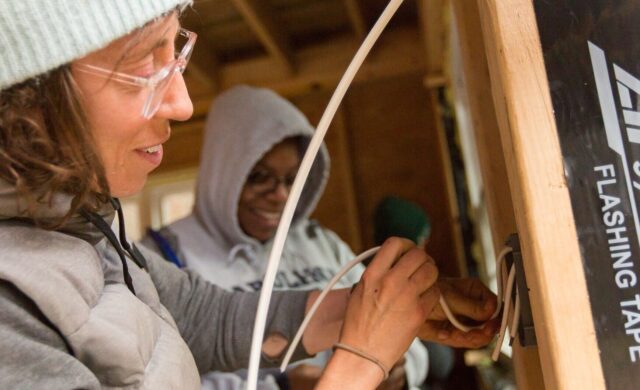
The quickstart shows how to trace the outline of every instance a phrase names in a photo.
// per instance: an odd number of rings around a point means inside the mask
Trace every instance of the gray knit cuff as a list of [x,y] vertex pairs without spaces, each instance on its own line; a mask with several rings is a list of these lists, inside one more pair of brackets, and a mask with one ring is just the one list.
[[111,42],[125,35],[178,6],[190,4],[193,0],[3,0],[0,9],[0,90],[58,67],[106,46]]
[[[308,298],[309,291],[274,291],[270,303],[265,334],[280,334],[291,343],[304,319],[306,306]],[[261,363],[261,367],[271,367],[279,365],[284,357],[286,349],[281,355],[275,358],[270,358],[263,353]],[[311,357],[304,347],[301,340],[292,357],[293,362]]]

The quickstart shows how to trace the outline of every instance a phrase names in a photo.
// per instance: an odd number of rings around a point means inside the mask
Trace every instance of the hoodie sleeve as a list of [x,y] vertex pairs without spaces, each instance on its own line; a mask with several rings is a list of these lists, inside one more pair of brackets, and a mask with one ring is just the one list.
[[[140,248],[147,258],[149,272],[159,294],[161,301],[175,319],[180,332],[192,351],[200,372],[207,372],[212,370],[229,371],[248,366],[251,337],[259,297],[258,293],[228,292],[208,282],[194,272],[180,270],[145,248]],[[279,334],[291,341],[303,319],[308,295],[307,291],[273,292],[266,328],[266,334]],[[262,356],[261,366],[275,366],[279,361]],[[295,360],[310,357],[300,345],[295,354]]]
[[64,340],[54,328],[50,326],[33,302],[12,285],[0,280],[0,352],[0,389],[100,389],[100,383],[90,370],[72,355]]

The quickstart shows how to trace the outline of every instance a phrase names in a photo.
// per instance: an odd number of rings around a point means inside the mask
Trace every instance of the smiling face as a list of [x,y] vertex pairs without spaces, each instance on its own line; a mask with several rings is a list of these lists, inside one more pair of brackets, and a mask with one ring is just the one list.
[[[193,109],[182,75],[176,73],[167,89],[159,108],[155,115],[149,119],[144,119],[141,113],[147,94],[147,90],[80,71],[72,65],[73,76],[81,92],[81,97],[99,156],[102,162],[112,196],[121,197],[135,194],[141,190],[149,173],[160,164],[163,154],[162,144],[170,138],[170,120],[183,121],[191,116]],[[140,32],[135,32],[115,41],[104,49],[94,52],[76,62],[114,70],[134,76],[148,77],[174,58],[174,41],[179,29],[177,15],[173,14],[147,26]]]
[[[289,194],[290,189],[286,183],[292,183],[300,164],[300,159],[297,140],[291,138],[283,141],[275,146],[257,162],[249,176],[258,175],[265,177],[271,177],[273,186],[266,184],[258,184],[252,185],[249,181],[245,184],[241,193],[238,208],[238,219],[241,227],[246,234],[262,242],[271,238],[275,233]],[[277,184],[272,179],[277,177]],[[267,190],[262,189],[266,186]]]

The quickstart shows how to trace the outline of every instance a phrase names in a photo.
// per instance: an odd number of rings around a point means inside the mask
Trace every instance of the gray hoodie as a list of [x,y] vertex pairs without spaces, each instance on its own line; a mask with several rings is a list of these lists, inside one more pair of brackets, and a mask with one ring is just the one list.
[[[313,134],[313,130],[306,118],[294,106],[271,91],[244,86],[238,86],[226,92],[215,100],[211,108],[207,119],[202,150],[194,216],[200,223],[209,238],[206,242],[200,242],[200,245],[210,245],[209,249],[227,255],[237,244],[261,245],[258,241],[243,232],[238,222],[237,214],[239,197],[247,177],[256,162],[275,145],[286,138],[301,135],[308,141]],[[313,210],[322,194],[329,174],[329,156],[324,144],[313,166],[294,215],[292,226],[307,218]]]
[[[195,274],[179,270],[145,249],[146,269],[140,267],[130,259],[126,260],[135,290],[135,295],[124,285],[123,267],[114,247],[99,231],[78,214],[62,230],[52,231],[36,228],[20,207],[14,187],[0,180],[0,323],[0,388],[94,389],[105,388],[145,388],[186,389],[199,387],[198,371],[231,370],[246,365],[257,296],[251,293],[230,293],[210,284]],[[306,302],[306,292],[275,295],[267,332],[280,333],[291,339],[301,321]],[[57,196],[51,205],[44,204],[35,211],[43,219],[60,217],[70,208],[69,196]],[[106,206],[100,214],[109,222],[113,219],[113,210]],[[264,365],[276,363],[263,358]]]
[[[297,136],[302,138],[302,150],[306,148],[315,131],[304,115],[290,103],[270,90],[239,85],[220,95],[211,106],[206,123],[194,209],[193,214],[164,228],[160,234],[165,237],[186,267],[195,271],[211,282],[229,290],[246,291],[260,290],[273,240],[263,243],[247,235],[238,222],[238,202],[247,177],[256,163],[277,144],[287,138]],[[349,247],[335,233],[308,219],[324,190],[329,174],[329,156],[324,144],[315,161],[300,198],[284,248],[275,284],[276,289],[322,289],[342,266],[355,257]],[[427,373],[427,357],[425,348],[416,343],[408,357],[409,375],[413,385],[421,384]],[[236,389],[242,386],[241,381],[228,375],[212,375],[203,382],[203,388]],[[364,268],[356,267],[343,278],[337,287],[349,287],[358,281]],[[325,364],[328,355],[320,355],[312,364]],[[150,247],[159,251],[153,240],[148,237],[143,242]]]

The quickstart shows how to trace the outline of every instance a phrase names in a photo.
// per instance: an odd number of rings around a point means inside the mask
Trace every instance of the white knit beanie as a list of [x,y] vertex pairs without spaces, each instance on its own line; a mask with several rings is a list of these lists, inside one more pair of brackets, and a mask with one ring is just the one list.
[[188,6],[193,0],[0,0],[0,90],[51,70],[106,46],[111,42],[127,34],[180,5]]

